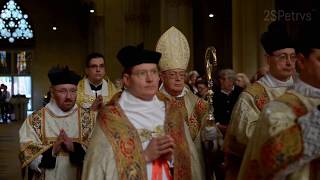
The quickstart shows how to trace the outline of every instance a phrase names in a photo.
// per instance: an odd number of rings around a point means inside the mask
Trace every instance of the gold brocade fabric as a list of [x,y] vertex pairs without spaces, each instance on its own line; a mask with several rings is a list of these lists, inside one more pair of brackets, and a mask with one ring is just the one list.
[[255,104],[258,108],[261,111],[264,106],[270,101],[270,98],[269,98],[265,88],[261,85],[259,83],[255,83],[245,89],[245,92],[249,93],[254,99]]
[[[19,157],[23,168],[27,167],[32,161],[44,152],[51,148],[54,143],[59,132],[61,128],[64,128],[69,137],[75,142],[81,143],[85,148],[87,145],[92,131],[95,123],[95,118],[94,114],[89,111],[85,109],[80,108],[76,108],[69,116],[63,117],[58,117],[53,114],[50,110],[45,107],[35,112],[26,119],[19,131],[20,135],[20,150]],[[53,170],[43,170],[44,177],[47,179],[52,179],[47,175],[49,174],[53,176],[56,171],[63,166],[71,166],[71,165],[68,159],[68,154],[64,153],[60,153],[57,157],[57,161],[56,166]],[[66,177],[71,174],[66,173]]]
[[[188,118],[185,119],[185,124],[187,125],[187,129],[193,142],[195,148],[200,162],[200,168],[203,173],[205,168],[204,157],[205,157],[203,148],[202,143],[202,139],[201,135],[203,132],[203,128],[206,127],[207,123],[208,123],[207,119],[208,115],[208,103],[194,94],[187,88],[186,91],[185,95],[182,97],[175,97],[168,95],[165,93],[169,99],[173,100],[177,100],[178,103],[181,104],[181,107],[187,109],[183,111],[187,114]],[[165,92],[164,88],[160,88],[160,92]]]
[[226,179],[237,179],[237,175],[240,168],[241,162],[246,149],[247,144],[252,135],[254,131],[260,115],[261,111],[266,104],[284,93],[286,89],[285,87],[273,88],[268,87],[261,82],[255,82],[255,83],[246,88],[240,95],[233,109],[230,122],[228,129],[226,133],[224,144],[225,159],[226,169]]
[[[97,97],[93,94],[90,95],[90,94],[86,92],[85,87],[85,83],[88,81],[84,79],[80,80],[77,87],[77,104],[84,108],[88,108],[87,105],[89,105],[91,106],[94,101],[96,98]],[[110,80],[104,81],[104,83],[107,84],[107,87],[103,86],[102,88],[107,88],[107,91],[102,91],[104,92],[108,92],[108,94],[102,94],[103,100],[103,104],[107,104],[107,102],[111,99],[114,94],[118,92],[117,88],[114,85]]]
[[[143,180],[147,179],[146,164],[143,156],[142,158],[142,146],[138,131],[133,126],[124,114],[119,105],[117,104],[120,94],[117,94],[110,102],[99,115],[99,123],[103,132],[106,136],[108,141],[111,143],[116,163],[119,179],[123,180],[130,179],[139,179]],[[158,94],[159,100],[164,101],[166,106],[165,132],[170,135],[175,141],[176,147],[173,155],[174,157],[174,179],[188,180],[192,178],[191,169],[190,151],[189,150],[185,135],[184,125],[183,125],[186,113],[181,109],[182,107],[175,101],[171,101],[163,96],[162,94]]]
[[175,98],[171,96],[167,97],[173,100],[176,99],[177,103],[179,103],[179,106],[187,108],[186,109],[185,113],[186,111],[188,118],[184,120],[188,126],[189,131],[192,139],[194,141],[201,141],[199,140],[200,138],[201,130],[205,125],[207,118],[206,120],[208,113],[208,103],[204,100],[200,98],[195,95],[188,89],[186,93],[183,97]]
[[[248,145],[241,167],[239,175],[239,179],[247,180],[248,179],[273,179],[279,172],[284,171],[291,165],[303,158],[302,156],[304,149],[304,140],[302,136],[302,132],[300,126],[297,122],[297,119],[310,111],[314,107],[320,103],[320,99],[305,97],[293,91],[289,91],[269,104],[266,109],[262,112],[261,117],[257,125],[259,131],[255,131],[253,135],[254,139],[252,139]],[[319,170],[315,171],[315,167],[319,165],[318,160],[315,160],[310,163],[305,165],[301,164],[300,167],[286,175],[283,179],[317,179],[311,177],[314,176],[319,177]]]
[[152,139],[152,137],[156,137],[163,136],[165,133],[163,128],[161,127],[163,126],[157,126],[154,131],[151,131],[147,129],[138,129],[138,133],[141,141],[143,143]]

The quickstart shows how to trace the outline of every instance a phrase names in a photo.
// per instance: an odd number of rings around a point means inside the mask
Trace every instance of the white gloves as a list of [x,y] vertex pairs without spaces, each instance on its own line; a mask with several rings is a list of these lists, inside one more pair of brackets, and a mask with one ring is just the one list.
[[218,128],[213,126],[211,127],[206,127],[204,128],[204,132],[203,136],[205,137],[203,137],[205,141],[212,141],[216,140],[218,135],[217,129]]
[[41,155],[40,155],[30,163],[29,167],[33,170],[39,173],[41,173],[41,171],[39,167],[38,167],[41,162],[43,156]]
[[[206,149],[210,149],[213,152],[219,150],[221,150],[223,146],[223,137],[221,133],[218,129],[217,127],[213,126],[211,127],[205,127],[202,132],[202,139],[205,143],[205,147]],[[210,140],[213,144],[213,147],[209,147],[209,142]]]

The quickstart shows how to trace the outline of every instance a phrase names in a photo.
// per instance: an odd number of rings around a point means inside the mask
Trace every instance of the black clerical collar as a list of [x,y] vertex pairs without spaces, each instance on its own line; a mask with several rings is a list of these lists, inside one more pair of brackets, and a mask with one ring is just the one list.
[[91,90],[96,91],[98,91],[102,89],[102,82],[100,85],[96,86],[90,83],[89,83]]

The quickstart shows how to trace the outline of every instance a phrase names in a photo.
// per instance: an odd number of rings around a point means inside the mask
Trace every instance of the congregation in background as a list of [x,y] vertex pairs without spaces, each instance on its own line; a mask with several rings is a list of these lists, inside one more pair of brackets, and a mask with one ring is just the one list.
[[[21,161],[24,179],[43,179],[123,180],[131,179],[152,180],[180,180],[267,179],[320,179],[320,124],[320,39],[317,21],[311,21],[301,25],[299,39],[293,39],[288,32],[285,22],[276,21],[271,23],[261,37],[261,43],[265,51],[266,65],[258,69],[255,75],[251,77],[242,72],[236,72],[231,68],[219,69],[212,74],[199,74],[196,70],[188,71],[190,56],[189,42],[182,32],[175,27],[171,27],[159,37],[154,50],[144,48],[143,43],[136,45],[127,45],[119,50],[117,58],[122,66],[121,76],[113,83],[106,74],[107,61],[101,53],[92,53],[87,56],[84,68],[85,76],[81,77],[72,70],[71,66],[53,66],[47,74],[50,84],[50,99],[46,105],[33,113],[25,120],[20,129],[20,147],[19,157]],[[211,107],[214,121],[210,119]],[[209,81],[213,75],[213,82]]]

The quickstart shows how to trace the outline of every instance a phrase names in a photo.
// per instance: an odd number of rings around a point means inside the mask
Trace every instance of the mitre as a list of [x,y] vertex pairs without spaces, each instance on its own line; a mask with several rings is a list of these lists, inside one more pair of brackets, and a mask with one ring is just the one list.
[[190,56],[190,51],[188,42],[185,36],[176,28],[172,26],[171,28],[170,28],[164,33],[162,35],[159,39],[156,46],[156,51],[162,54],[160,59],[159,66],[161,71],[164,71],[172,69],[182,69],[186,70],[187,68]]

